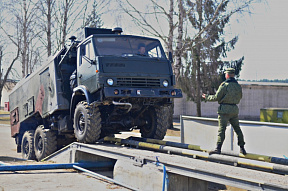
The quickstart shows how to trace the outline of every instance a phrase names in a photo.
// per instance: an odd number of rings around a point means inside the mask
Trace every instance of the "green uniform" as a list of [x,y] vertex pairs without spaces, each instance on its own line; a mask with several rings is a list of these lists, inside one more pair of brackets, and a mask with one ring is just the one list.
[[238,116],[239,112],[238,106],[235,104],[239,104],[240,101],[242,97],[242,89],[241,87],[235,79],[236,78],[229,78],[220,85],[215,95],[212,95],[206,96],[206,100],[209,101],[218,101],[219,105],[218,110],[218,119],[219,125],[218,136],[217,145],[222,145],[224,141],[226,128],[228,121],[231,124],[238,137],[238,145],[240,146],[244,146],[245,144],[243,134],[240,128],[239,124],[239,120]]

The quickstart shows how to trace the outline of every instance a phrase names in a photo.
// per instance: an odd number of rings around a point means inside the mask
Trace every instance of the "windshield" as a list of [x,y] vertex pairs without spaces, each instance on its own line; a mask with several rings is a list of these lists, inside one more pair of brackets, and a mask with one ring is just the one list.
[[157,40],[135,37],[131,37],[123,36],[119,35],[119,37],[94,37],[94,41],[96,46],[97,54],[101,56],[109,55],[118,56],[125,56],[123,57],[130,56],[152,57],[154,58],[165,58],[161,44]]

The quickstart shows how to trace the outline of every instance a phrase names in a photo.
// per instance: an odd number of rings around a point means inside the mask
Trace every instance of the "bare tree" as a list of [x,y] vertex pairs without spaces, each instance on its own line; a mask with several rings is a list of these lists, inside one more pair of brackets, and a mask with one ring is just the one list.
[[[20,38],[13,39],[11,36],[6,33],[7,37],[8,37],[9,41],[6,41],[6,38],[3,36],[1,36],[2,42],[1,40],[0,51],[0,102],[1,104],[2,95],[2,91],[8,79],[8,77],[15,63],[18,59],[20,55]],[[16,47],[16,51],[14,56],[11,56],[11,54],[8,55],[9,59],[4,60],[5,54],[5,50],[3,42],[4,43],[11,44],[15,46]],[[8,66],[5,72],[4,71],[4,66]],[[3,28],[1,25],[1,21],[0,23],[0,27],[3,32]],[[13,57],[12,61],[11,58],[11,57]],[[9,60],[9,62],[5,61],[8,60]],[[4,32],[5,34],[5,31]]]
[[182,54],[183,48],[182,50],[183,44],[183,31],[184,19],[186,15],[186,11],[183,6],[183,0],[178,0],[178,7],[179,11],[178,16],[178,33],[176,45],[176,51],[175,62],[174,71],[176,78],[177,83],[180,76],[181,73],[180,73],[182,66]]
[[40,18],[40,22],[39,24],[41,27],[43,32],[45,32],[46,36],[46,40],[40,38],[47,50],[47,54],[49,57],[52,53],[52,43],[53,37],[52,39],[53,21],[52,23],[53,18],[55,15],[55,6],[56,0],[39,0],[37,4],[37,8],[39,9],[41,14],[39,18]]
[[[85,14],[86,14],[88,1],[86,0],[76,1],[78,0],[59,0],[57,6],[55,17],[55,22],[56,20],[55,27],[57,43],[58,48],[62,46],[65,46],[65,42],[67,38],[67,36],[71,31],[72,30],[76,31],[75,28],[76,23],[81,21],[81,20]],[[78,28],[82,27],[81,26],[80,24]]]
[[28,65],[31,63],[30,60],[35,58],[30,57],[31,55],[29,51],[29,48],[31,52],[32,50],[32,40],[36,38],[37,36],[34,29],[35,27],[35,23],[37,16],[37,10],[35,4],[30,0],[23,0],[19,1],[13,0],[8,1],[5,5],[8,11],[8,14],[10,14],[10,21],[6,16],[5,30],[2,26],[2,30],[4,30],[6,34],[10,33],[11,28],[12,29],[17,30],[17,39],[21,39],[18,41],[14,41],[14,43],[20,43],[16,46],[21,49],[20,56],[21,54],[22,73],[22,77],[24,77],[32,71],[28,70],[32,67]]
[[95,0],[94,1],[94,2],[92,6],[93,7],[90,14],[85,18],[85,21],[83,27],[90,27],[99,28],[103,26],[103,22],[101,18],[101,13],[99,11],[100,6],[99,5],[97,1]]
[[176,27],[174,23],[173,17],[174,11],[174,0],[170,0],[169,12],[167,16],[168,18],[169,27],[169,31],[167,41],[169,41],[165,44],[167,44],[167,48],[168,52],[171,52],[173,56],[173,44],[174,30]]
[[[165,6],[160,4],[159,2],[154,0],[150,0],[145,12],[137,9],[135,5],[133,5],[130,0],[126,0],[126,4],[123,4],[120,0],[119,4],[124,12],[130,16],[138,27],[146,34],[154,36],[160,38],[164,43],[166,48],[169,52],[173,53],[173,47],[174,31],[178,23],[174,23],[175,11],[175,5],[174,0],[169,0],[169,4]],[[168,31],[162,29],[163,23],[165,20],[167,21]],[[152,16],[152,21],[151,19]]]
[[[212,19],[204,26],[199,30],[194,30],[190,23],[186,21],[189,12],[196,12],[192,8],[187,5],[188,0],[168,0],[170,1],[151,0],[146,3],[151,5],[147,7],[146,11],[142,11],[139,9],[137,9],[132,0],[125,0],[126,4],[123,3],[123,1],[118,0],[119,4],[126,14],[127,14],[132,18],[135,23],[145,34],[152,35],[161,39],[165,44],[165,46],[169,52],[175,53],[174,57],[175,59],[175,64],[173,68],[177,81],[181,73],[181,69],[183,66],[181,59],[185,53],[191,49],[191,47],[198,46],[195,43],[200,36],[211,29],[215,25],[230,17],[232,15],[240,12],[248,8],[251,3],[259,0],[213,0],[218,7]],[[219,9],[225,2],[229,2],[234,3],[234,9],[228,11],[224,14],[219,14]],[[169,31],[163,31],[161,27],[165,26],[163,23],[159,22],[161,17],[166,19],[168,21],[166,27]],[[164,6],[165,2],[168,3],[169,1],[169,6]],[[178,17],[178,21],[176,23],[175,20],[176,15]],[[189,30],[189,34],[183,29],[185,28]],[[208,39],[202,38],[201,41],[210,40]],[[177,27],[177,35],[174,34]],[[196,3],[197,1],[193,0],[192,2]],[[209,1],[204,1],[207,3]],[[177,5],[177,8],[174,6]]]
[[222,81],[221,75],[225,67],[232,67],[233,64],[238,73],[239,72],[243,63],[244,58],[241,58],[233,63],[225,62],[221,60],[226,57],[226,53],[232,49],[233,49],[238,39],[238,36],[227,42],[224,39],[223,35],[226,24],[228,24],[232,15],[244,11],[248,9],[253,0],[235,0],[234,3],[236,8],[228,10],[229,6],[233,1],[229,0],[198,0],[196,1],[186,0],[188,10],[187,10],[189,22],[194,32],[195,30],[195,35],[185,40],[185,44],[182,46],[182,50],[191,52],[190,57],[186,55],[187,61],[187,65],[186,65],[184,75],[180,81],[181,86],[184,92],[187,93],[188,98],[196,102],[197,110],[197,116],[201,116],[201,92],[208,90],[210,93],[214,93]]

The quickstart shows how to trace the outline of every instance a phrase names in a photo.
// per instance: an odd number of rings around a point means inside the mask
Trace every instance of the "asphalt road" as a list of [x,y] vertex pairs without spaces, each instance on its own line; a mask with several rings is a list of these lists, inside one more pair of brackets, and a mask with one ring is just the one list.
[[[25,191],[29,190],[31,191],[38,190],[45,191],[58,190],[62,191],[66,190],[73,191],[99,190],[104,190],[123,191],[128,189],[122,187],[109,182],[87,176],[85,173],[79,173],[74,170],[48,170],[44,171],[29,171],[7,172],[0,172],[0,191]],[[0,133],[1,137],[0,142],[0,162],[3,162],[8,165],[13,165],[14,164],[21,165],[33,163],[37,163],[34,161],[23,161],[21,158],[21,153],[16,153],[16,145],[14,139],[10,135],[10,126],[0,124]]]
[[10,126],[8,125],[0,124],[0,133],[1,137],[0,142],[0,157],[11,157],[11,160],[15,159],[16,160],[18,158],[22,158],[21,153],[17,153],[16,150],[16,146],[14,138],[11,137],[11,135]]

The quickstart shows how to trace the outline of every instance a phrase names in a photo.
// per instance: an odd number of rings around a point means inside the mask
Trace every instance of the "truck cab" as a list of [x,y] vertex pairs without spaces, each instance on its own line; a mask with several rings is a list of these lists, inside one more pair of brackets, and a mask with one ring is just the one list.
[[[71,112],[71,115],[75,114],[75,108],[81,96],[85,95],[85,101],[89,104],[96,104],[100,111],[101,115],[101,130],[103,135],[139,128],[143,137],[157,138],[163,139],[169,124],[167,119],[167,124],[160,125],[163,132],[155,134],[155,129],[148,129],[155,117],[146,117],[151,113],[156,116],[159,112],[168,118],[172,118],[173,111],[171,109],[174,98],[182,97],[182,91],[174,88],[175,82],[170,61],[167,59],[163,49],[159,40],[151,38],[130,35],[108,34],[92,34],[79,44],[77,50],[77,86],[74,90]],[[77,118],[74,117],[74,129],[77,129]]]

